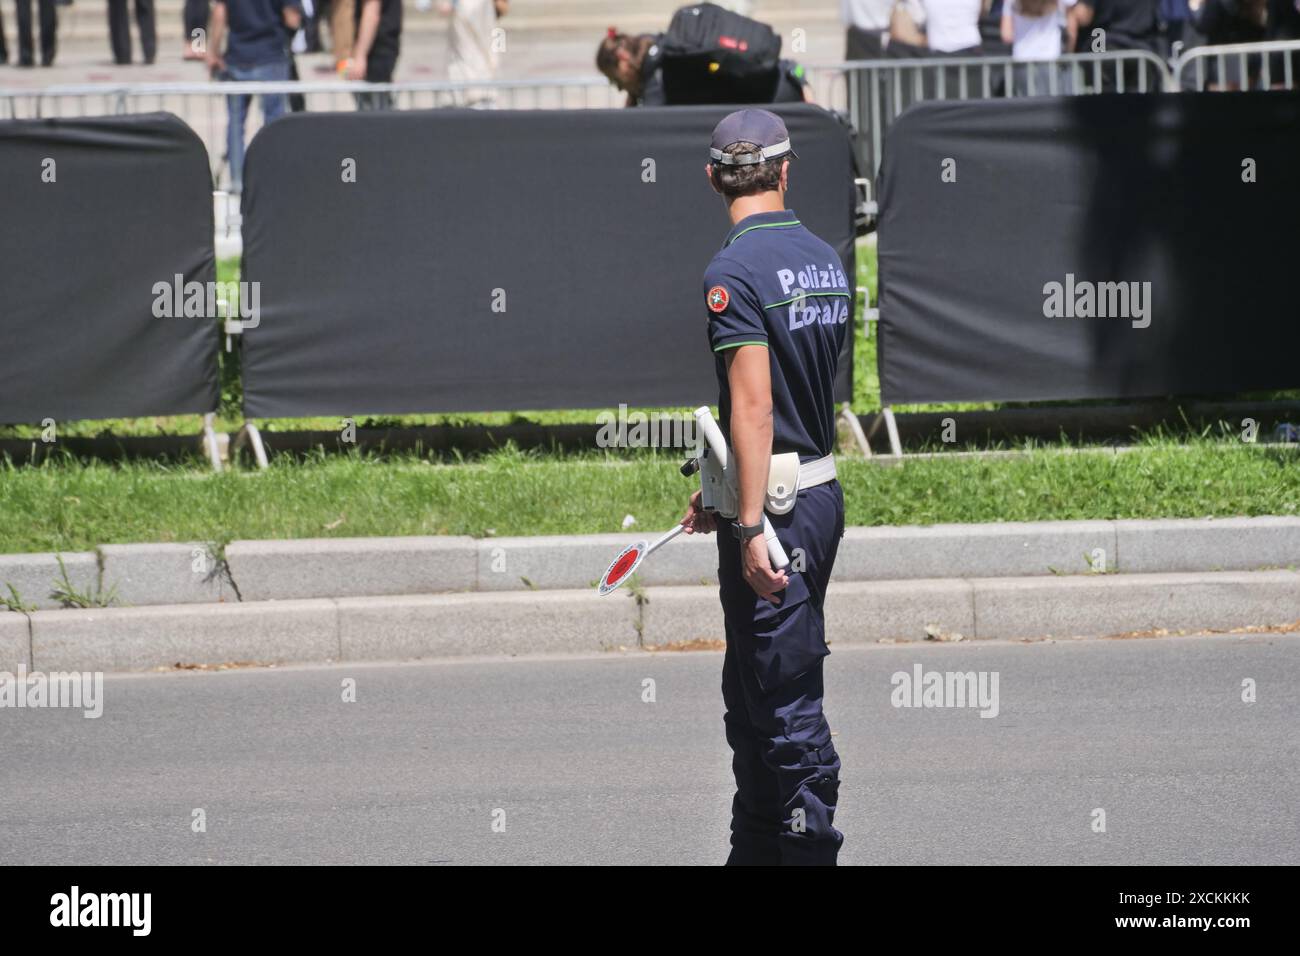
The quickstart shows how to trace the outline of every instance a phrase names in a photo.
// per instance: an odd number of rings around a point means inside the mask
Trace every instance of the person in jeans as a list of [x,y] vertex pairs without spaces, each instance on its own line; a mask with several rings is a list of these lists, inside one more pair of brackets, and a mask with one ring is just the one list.
[[1047,62],[1060,57],[1064,49],[1073,48],[1077,26],[1067,12],[1076,0],[1006,0],[1002,8],[1001,39],[1011,46],[1013,59],[1033,62],[1015,64],[1013,93],[1017,96],[1044,95],[1051,93],[1069,94],[1071,87],[1069,71]]
[[[208,64],[215,74],[228,81],[270,81],[287,82],[290,77],[289,41],[302,22],[302,11],[298,0],[218,0],[213,4],[208,33]],[[244,154],[244,130],[251,97],[245,93],[227,96],[228,106],[227,157],[230,168],[231,192],[241,192]],[[260,96],[264,124],[272,122],[287,111],[287,96],[282,93]],[[223,37],[226,41],[224,58],[220,53]]]

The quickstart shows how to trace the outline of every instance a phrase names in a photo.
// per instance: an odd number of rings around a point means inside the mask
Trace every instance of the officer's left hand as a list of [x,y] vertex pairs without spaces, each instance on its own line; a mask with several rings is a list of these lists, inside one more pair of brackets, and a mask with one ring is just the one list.
[[765,538],[760,535],[747,540],[741,550],[742,566],[744,577],[756,594],[768,600],[775,605],[779,605],[781,600],[775,595],[788,586],[788,578],[783,570],[773,570]]
[[716,519],[713,513],[703,509],[701,502],[701,492],[697,491],[692,494],[686,513],[679,523],[685,527],[687,534],[698,533],[709,534],[716,530]]

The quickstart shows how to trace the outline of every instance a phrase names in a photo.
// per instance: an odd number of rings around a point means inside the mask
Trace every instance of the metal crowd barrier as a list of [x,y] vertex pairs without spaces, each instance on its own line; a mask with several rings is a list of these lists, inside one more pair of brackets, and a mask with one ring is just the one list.
[[[450,107],[517,109],[572,109],[622,107],[624,96],[603,79],[560,78],[528,81],[495,80],[464,84],[442,81],[377,84],[349,81],[223,82],[156,84],[97,84],[52,86],[39,91],[0,91],[0,118],[76,117],[167,111],[179,116],[197,133],[209,152],[215,178],[221,177],[226,153],[227,97],[232,95],[301,97],[300,106],[307,111],[344,111],[358,109],[358,98],[388,98],[391,108],[408,110]],[[245,139],[250,140],[263,123],[260,105],[250,104],[246,114]]]
[[1051,95],[1082,95],[1102,92],[1129,93],[1157,92],[1170,88],[1171,75],[1167,64],[1155,54],[1141,49],[1095,54],[1068,54],[1052,60],[1030,61],[1004,56],[983,56],[857,61],[842,65],[848,100],[847,110],[856,132],[861,172],[873,182],[879,170],[885,137],[892,122],[907,108],[922,101],[979,99]]
[[[808,70],[817,103],[847,115],[856,132],[858,157],[870,200],[888,129],[896,117],[914,103],[930,100],[957,100],[1046,95],[1083,95],[1101,92],[1141,93],[1187,89],[1295,89],[1300,62],[1300,40],[1194,48],[1183,53],[1171,66],[1155,54],[1143,50],[1066,55],[1051,61],[1020,61],[1004,55],[856,61]],[[225,97],[236,94],[295,96],[307,111],[355,110],[359,96],[388,97],[396,110],[453,107],[532,109],[622,107],[625,97],[603,79],[586,77],[528,80],[498,80],[467,84],[438,81],[373,84],[341,81],[206,83],[54,86],[38,91],[0,91],[0,119],[171,111],[187,122],[206,144],[218,178],[224,164],[227,113]],[[261,109],[249,108],[245,134],[250,140],[262,123]]]
[[1300,41],[1277,41],[1264,43],[1251,43],[1197,47],[1183,53],[1173,66],[1173,85],[1175,89],[1192,90],[1296,90],[1296,74],[1300,69]]

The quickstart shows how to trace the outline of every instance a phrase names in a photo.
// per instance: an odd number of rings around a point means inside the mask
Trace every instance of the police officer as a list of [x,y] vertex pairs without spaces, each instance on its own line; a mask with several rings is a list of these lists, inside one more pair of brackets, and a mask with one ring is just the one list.
[[[738,516],[730,523],[703,509],[697,491],[682,520],[688,532],[718,531],[719,579],[726,635],[722,689],[735,778],[729,864],[834,864],[843,836],[833,827],[840,763],[823,710],[824,602],[827,584],[844,527],[844,501],[831,456],[835,435],[833,392],[838,357],[848,330],[853,300],[837,253],[804,227],[785,203],[792,148],[784,122],[769,110],[747,109],[729,114],[714,129],[707,172],[711,186],[724,199],[733,227],[706,271],[703,284],[710,342],[719,386],[720,421],[738,477]],[[792,511],[768,516],[791,563],[786,571],[773,568],[762,532],[771,456],[792,451],[800,458],[799,491]]]

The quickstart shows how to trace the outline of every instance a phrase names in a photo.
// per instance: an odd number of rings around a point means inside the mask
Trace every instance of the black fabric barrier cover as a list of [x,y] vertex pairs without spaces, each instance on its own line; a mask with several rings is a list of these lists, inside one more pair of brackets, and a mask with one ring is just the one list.
[[[717,399],[702,287],[703,271],[731,228],[721,199],[712,192],[704,173],[711,130],[728,108],[554,111],[438,111],[293,115],[263,128],[250,146],[245,169],[243,278],[261,283],[261,323],[244,333],[244,408],[249,417],[705,404]],[[848,276],[854,275],[851,151],[848,135],[833,115],[799,104],[782,110],[800,158],[792,164],[788,205],[839,253]],[[851,334],[840,362],[839,397],[851,396]],[[353,160],[356,182],[342,181]]]
[[11,423],[214,411],[218,400],[217,362],[218,332],[215,319],[155,317],[156,283],[214,281],[213,210],[208,158],[202,143],[184,123],[167,113],[96,118],[0,121],[0,421]]
[[[1300,219],[1300,96],[1271,91],[1257,94],[1111,95],[919,105],[901,116],[888,137],[881,174],[879,366],[883,403],[1135,397],[1235,392],[1300,386],[1300,327],[1296,305],[1297,244],[1293,234]],[[1050,283],[1072,284],[1075,316],[1086,309],[1087,283],[1121,283],[1147,300],[1147,316],[1138,318],[1133,297],[1126,317],[1046,317]],[[1109,312],[1124,312],[1118,287],[1104,290]],[[1245,159],[1255,160],[1257,182],[1242,182]],[[947,159],[957,181],[941,179]]]

